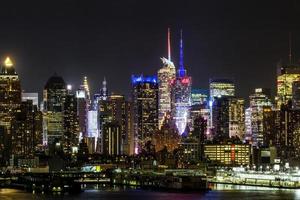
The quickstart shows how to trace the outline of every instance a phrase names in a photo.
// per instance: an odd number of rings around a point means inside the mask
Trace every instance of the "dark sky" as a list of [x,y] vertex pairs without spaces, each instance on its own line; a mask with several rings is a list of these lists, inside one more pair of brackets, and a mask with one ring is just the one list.
[[109,90],[129,94],[131,74],[155,74],[161,65],[160,57],[167,56],[166,35],[167,27],[171,27],[172,33],[172,50],[173,60],[177,66],[178,60],[179,29],[183,27],[185,48],[185,64],[193,79],[193,86],[207,88],[209,77],[233,77],[236,82],[238,95],[246,98],[255,87],[269,87],[275,90],[276,63],[280,60],[287,61],[288,53],[288,35],[291,30],[293,37],[293,45],[294,59],[298,61],[300,54],[300,2],[295,0],[242,0],[237,1],[227,0],[187,0],[175,1],[132,0],[62,1],[1,1],[0,8],[0,58],[10,55],[15,62],[17,71],[20,75],[23,89],[29,92],[41,92],[48,78],[56,72],[64,78],[67,83],[74,84],[76,89],[86,74],[93,92],[99,91],[104,75],[108,82]]

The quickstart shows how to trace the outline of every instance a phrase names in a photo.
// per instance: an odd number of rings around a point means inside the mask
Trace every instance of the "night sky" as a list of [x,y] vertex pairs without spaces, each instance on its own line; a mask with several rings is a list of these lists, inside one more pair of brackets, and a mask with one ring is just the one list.
[[1,1],[0,8],[0,55],[2,59],[7,55],[11,56],[16,65],[16,69],[21,78],[23,89],[28,92],[41,92],[48,78],[55,73],[62,76],[66,82],[77,88],[82,80],[83,76],[87,76],[92,92],[99,91],[103,77],[107,78],[109,90],[129,95],[130,91],[130,80],[131,74],[155,74],[161,66],[160,57],[167,56],[167,27],[171,27],[172,47],[172,60],[178,65],[178,50],[180,29],[183,28],[185,62],[188,72],[193,78],[193,87],[208,88],[208,81],[210,77],[227,77],[234,78],[237,86],[237,95],[246,98],[255,87],[270,87],[275,93],[276,65],[280,60],[287,62],[289,47],[288,37],[291,30],[293,37],[293,49],[295,62],[300,59],[300,2],[295,0],[262,0],[258,1],[252,0],[233,1],[229,0],[199,0],[191,1],[187,0],[175,1],[127,0],[111,1],[107,0],[89,1],[64,1]]

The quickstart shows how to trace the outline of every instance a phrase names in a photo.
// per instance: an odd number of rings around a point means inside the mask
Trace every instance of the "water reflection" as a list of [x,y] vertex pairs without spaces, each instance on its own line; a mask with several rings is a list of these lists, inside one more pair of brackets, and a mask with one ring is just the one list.
[[119,199],[124,200],[197,200],[216,199],[229,200],[256,199],[267,200],[300,199],[300,190],[282,189],[269,188],[248,186],[226,185],[219,184],[212,186],[213,190],[203,193],[184,193],[168,192],[144,190],[137,188],[119,187],[117,186],[111,187],[107,185],[99,185],[95,184],[93,185],[85,185],[85,192],[75,195],[71,194],[59,195],[34,194],[19,190],[9,189],[0,189],[0,200],[16,200],[20,199],[25,200],[29,200],[33,199],[40,200],[61,199],[74,200],[85,199],[83,200],[94,199],[109,200],[113,199],[115,200]]

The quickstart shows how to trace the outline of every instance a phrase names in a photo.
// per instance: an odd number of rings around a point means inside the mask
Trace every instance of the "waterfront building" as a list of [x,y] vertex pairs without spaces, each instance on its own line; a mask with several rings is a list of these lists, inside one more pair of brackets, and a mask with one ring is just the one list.
[[144,76],[132,76],[132,93],[133,115],[134,132],[135,148],[135,153],[141,152],[143,146],[147,141],[152,139],[153,134],[158,130],[158,85],[156,76]]
[[204,156],[208,162],[209,161],[215,163],[219,165],[228,165],[233,166],[250,165],[251,163],[251,145],[247,144],[205,144],[204,147]]

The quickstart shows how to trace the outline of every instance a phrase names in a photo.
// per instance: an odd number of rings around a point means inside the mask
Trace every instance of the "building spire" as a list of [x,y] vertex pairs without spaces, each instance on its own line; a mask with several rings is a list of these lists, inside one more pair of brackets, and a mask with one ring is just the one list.
[[105,76],[102,83],[102,88],[100,92],[101,94],[100,93],[101,96],[102,101],[103,100],[107,100],[108,93],[107,90],[107,82]]
[[171,61],[171,41],[169,40],[171,40],[170,36],[171,38],[170,33],[170,28],[168,28],[168,36],[167,34],[168,40],[168,60]]
[[181,28],[180,35],[180,53],[179,64],[179,68],[178,72],[180,77],[181,77],[185,76],[184,61],[183,46],[183,34],[182,34],[183,32]]
[[84,88],[87,94],[87,98],[90,99],[90,92],[88,83],[87,76],[84,76],[83,85]]
[[289,34],[289,64],[292,64],[292,35],[290,31]]
[[5,67],[12,67],[13,65],[12,61],[11,61],[10,57],[6,57],[5,61],[4,62]]
[[183,55],[184,57],[183,52],[183,43],[182,34],[182,30],[181,28],[180,35],[180,58],[179,63],[180,69],[183,69],[184,67],[184,60]]

